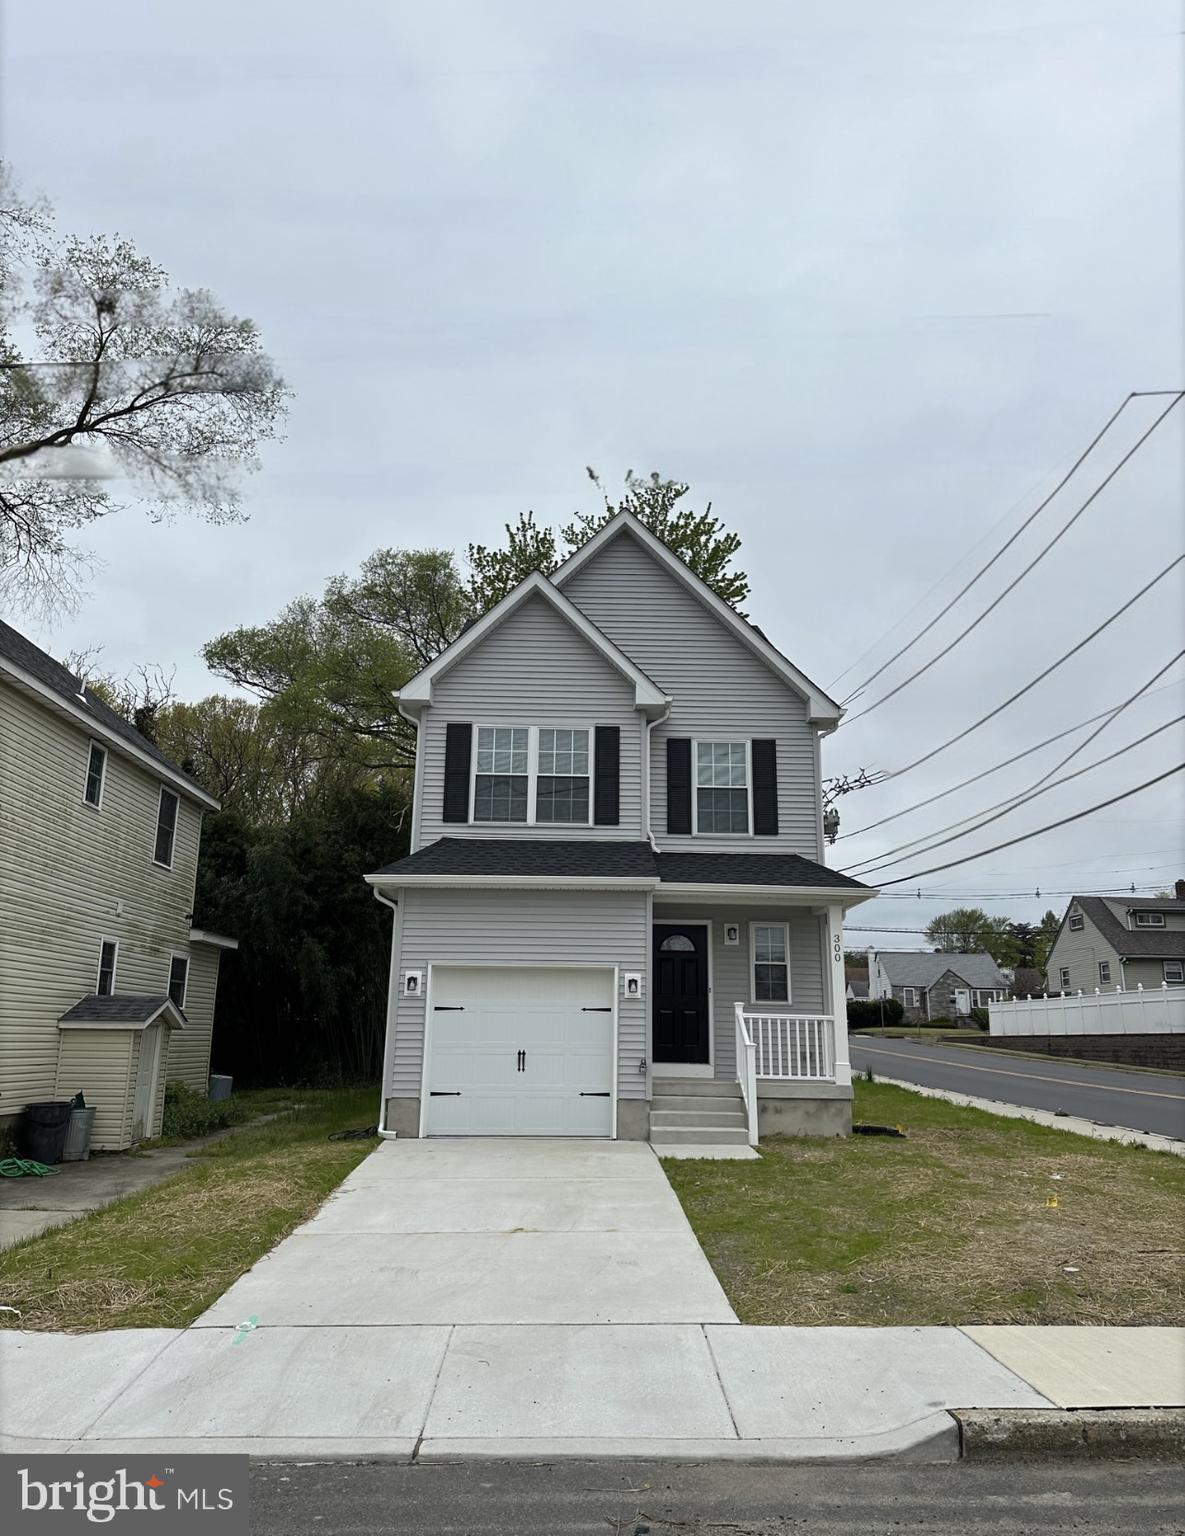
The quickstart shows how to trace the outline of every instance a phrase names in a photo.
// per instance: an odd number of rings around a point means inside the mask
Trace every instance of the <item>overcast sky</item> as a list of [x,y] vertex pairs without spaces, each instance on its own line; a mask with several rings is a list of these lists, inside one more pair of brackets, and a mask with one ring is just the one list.
[[[285,441],[268,446],[242,527],[153,526],[131,511],[93,530],[89,544],[105,564],[79,614],[48,627],[12,616],[50,651],[100,644],[108,668],[159,660],[191,697],[215,688],[197,652],[224,628],[261,621],[382,545],[454,547],[489,539],[526,507],[548,520],[589,504],[586,463],[615,483],[629,467],[683,477],[743,537],[752,617],[803,670],[844,694],[906,641],[1037,503],[1128,392],[1182,385],[1181,9],[1175,0],[905,0],[565,3],[442,0],[434,5],[207,0],[197,6],[58,0],[53,9],[9,0],[3,12],[2,145],[27,189],[48,194],[66,231],[120,231],[171,272],[255,319],[295,394]],[[1004,700],[1122,603],[1182,548],[1184,405],[1029,578],[947,661],[825,744],[825,772],[900,768]],[[1144,601],[1019,704],[922,769],[842,802],[844,832],[899,810],[1127,696],[1185,644],[1181,566]],[[1158,884],[1185,872],[1182,776],[1091,819],[920,884],[935,900],[880,899],[852,921],[916,927],[957,896]],[[871,688],[866,703],[959,631],[1039,549],[1153,418],[1150,400],[1128,410],[1100,453],[948,620]],[[1183,760],[1177,728],[950,848],[883,872],[893,878],[1058,819]],[[1080,739],[1074,736],[967,791],[833,850],[841,864],[931,832],[1030,783]],[[1134,706],[1071,766],[1112,751],[1185,710],[1179,664],[1171,687]],[[991,911],[1035,919],[1056,897],[986,903]]]

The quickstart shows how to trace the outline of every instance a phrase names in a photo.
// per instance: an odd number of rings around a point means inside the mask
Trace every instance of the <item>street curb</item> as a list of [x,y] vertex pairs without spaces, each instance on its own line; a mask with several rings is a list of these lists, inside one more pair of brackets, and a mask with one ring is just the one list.
[[1132,1459],[1179,1462],[1185,1459],[1185,1409],[1084,1409],[1078,1410],[1010,1409],[1002,1410],[951,1410],[959,1429],[961,1459],[969,1461],[1006,1461],[1048,1459],[1099,1460]]

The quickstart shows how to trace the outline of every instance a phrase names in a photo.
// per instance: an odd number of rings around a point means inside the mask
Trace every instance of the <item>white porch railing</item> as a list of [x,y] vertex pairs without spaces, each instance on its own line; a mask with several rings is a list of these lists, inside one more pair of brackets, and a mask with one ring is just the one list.
[[736,1050],[737,1075],[741,1088],[747,1120],[748,1141],[751,1146],[757,1146],[759,1139],[757,1090],[756,1047],[746,1021],[743,1005],[738,1003],[735,1010]]
[[756,1078],[788,1081],[835,1081],[835,1021],[832,1015],[765,1014],[755,1012],[738,1003],[736,1007],[739,1033],[744,1026],[753,1043]]

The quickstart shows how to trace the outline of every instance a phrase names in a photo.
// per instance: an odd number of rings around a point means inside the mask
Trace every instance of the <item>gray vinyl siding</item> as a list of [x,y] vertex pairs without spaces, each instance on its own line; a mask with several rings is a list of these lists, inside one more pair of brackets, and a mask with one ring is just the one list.
[[[542,597],[530,596],[477,646],[433,682],[433,705],[424,712],[421,725],[422,776],[416,847],[444,836],[637,839],[642,836],[641,783],[642,719],[635,706],[634,687]],[[532,828],[518,823],[447,823],[442,820],[446,724],[458,721],[494,725],[585,727],[616,724],[621,730],[620,821],[615,827],[548,824]]]
[[[167,989],[170,953],[187,953],[200,837],[200,808],[187,798],[180,799],[172,870],[152,863],[161,780],[109,746],[101,806],[97,811],[82,801],[91,736],[42,702],[0,680],[0,913],[0,1116],[14,1113],[30,1100],[54,1096],[59,1079],[59,1035],[57,1018],[95,988],[100,939],[118,940],[117,992],[163,994]],[[111,1030],[67,1048],[72,1074],[92,1072],[96,1092],[109,1096],[128,1043]],[[129,1128],[134,1082],[128,1088],[125,1121]],[[90,1083],[79,1080],[70,1091],[90,1092]]]
[[[395,976],[397,996],[391,1091],[394,1097],[419,1097],[421,1089],[424,1033],[425,996],[402,996],[401,972],[454,963],[525,965],[614,965],[625,971],[645,971],[648,939],[645,893],[625,891],[419,889],[400,892],[399,956]],[[644,1098],[646,1079],[638,1064],[647,1057],[646,999],[618,998],[618,1069],[620,1098]]]
[[[813,859],[819,859],[816,733],[808,722],[806,703],[627,532],[608,543],[563,583],[563,592],[674,701],[669,719],[652,731],[652,828],[662,849],[674,851],[721,850],[795,853]],[[779,833],[777,837],[669,836],[666,832],[666,739],[673,736],[706,739],[774,738],[777,743]]]
[[[811,1013],[824,1012],[825,986],[823,974],[824,920],[800,908],[757,907],[732,905],[706,909],[680,904],[673,897],[668,905],[654,905],[653,922],[658,925],[678,919],[711,921],[711,948],[713,1059],[714,1077],[728,1079],[736,1078],[735,1027],[735,1003],[752,1004],[750,923],[786,923],[789,929],[790,997],[788,1004],[760,1004],[760,1012]],[[733,946],[724,944],[724,926],[734,923],[740,926],[740,944]]]
[[1060,969],[1067,966],[1070,973],[1068,991],[1093,992],[1098,985],[1098,962],[1107,960],[1111,966],[1110,988],[1119,985],[1122,979],[1118,953],[1085,913],[1083,930],[1071,931],[1068,918],[1080,909],[1073,905],[1047,958],[1046,975],[1047,989],[1052,992],[1061,991]]
[[201,1094],[207,1093],[216,994],[221,952],[216,946],[202,944],[193,946],[189,953],[189,969],[185,1003],[186,1029],[171,1031],[167,1041],[166,1081],[180,1081]]
[[[1126,988],[1132,990],[1141,985],[1146,989],[1160,988],[1165,981],[1164,972],[1164,959],[1134,959],[1123,962],[1123,977]],[[1113,982],[1117,983],[1119,979],[1118,973],[1113,971]],[[1182,983],[1169,983],[1169,985],[1179,987]]]

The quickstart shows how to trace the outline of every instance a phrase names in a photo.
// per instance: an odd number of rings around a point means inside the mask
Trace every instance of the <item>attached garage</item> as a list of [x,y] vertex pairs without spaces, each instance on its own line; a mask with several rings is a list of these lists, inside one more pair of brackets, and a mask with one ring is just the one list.
[[427,1029],[422,1133],[431,1136],[479,1135],[611,1137],[615,1125],[616,971],[611,967],[506,966],[430,966],[427,985]]

